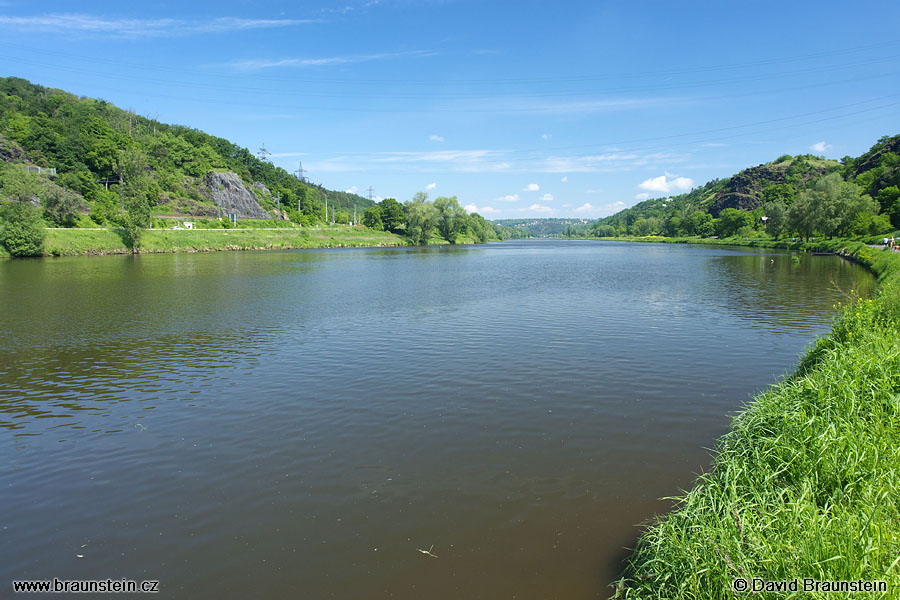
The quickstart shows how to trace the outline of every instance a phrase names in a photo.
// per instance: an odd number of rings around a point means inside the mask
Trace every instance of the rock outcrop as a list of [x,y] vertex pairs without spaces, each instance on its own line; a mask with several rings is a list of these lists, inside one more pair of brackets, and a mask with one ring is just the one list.
[[[709,212],[713,217],[717,218],[722,210],[730,208],[748,211],[758,208],[762,203],[762,192],[771,185],[783,184],[788,182],[788,168],[781,165],[766,164],[747,169],[731,177],[725,184],[722,190],[717,193],[713,202],[709,207]],[[800,179],[800,185],[804,185],[809,179],[824,175],[828,171],[820,167],[807,166],[805,170],[799,173]]]
[[240,177],[232,172],[221,173],[217,172],[209,172],[204,179],[204,184],[208,195],[221,211],[223,215],[237,213],[239,218],[247,218],[268,219],[272,216],[260,206],[255,194],[246,187]]
[[19,144],[15,141],[0,135],[0,161],[9,162],[20,161],[25,158],[25,153]]

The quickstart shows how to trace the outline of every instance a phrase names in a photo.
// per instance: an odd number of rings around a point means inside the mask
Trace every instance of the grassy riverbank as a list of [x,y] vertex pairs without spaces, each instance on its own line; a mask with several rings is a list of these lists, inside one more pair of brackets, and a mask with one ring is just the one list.
[[[891,598],[900,594],[900,380],[900,254],[869,248],[863,243],[834,240],[791,247],[846,253],[875,273],[880,289],[872,299],[849,298],[837,317],[831,333],[819,339],[803,357],[795,374],[755,398],[734,420],[730,430],[718,443],[712,469],[698,478],[692,490],[677,500],[676,508],[642,534],[615,596],[628,598],[711,599],[737,597],[732,590],[736,578],[784,581],[811,578],[821,581],[845,580],[886,581],[888,593],[866,593],[852,597]],[[834,598],[848,595],[820,592],[800,594],[803,598]],[[789,598],[785,593],[762,593],[759,598]]]
[[[170,230],[161,229],[145,231],[141,241],[141,253],[202,252],[236,250],[257,250],[309,248],[356,247],[379,246],[403,246],[408,244],[404,238],[390,233],[346,226],[344,227],[267,230],[263,229]],[[48,229],[43,251],[46,256],[64,256],[122,254],[130,253],[131,249],[124,243],[124,235],[121,230],[105,229]]]

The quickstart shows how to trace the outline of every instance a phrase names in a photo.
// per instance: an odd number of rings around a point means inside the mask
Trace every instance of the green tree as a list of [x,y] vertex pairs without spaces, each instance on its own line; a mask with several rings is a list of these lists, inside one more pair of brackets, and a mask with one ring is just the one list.
[[701,211],[696,211],[685,217],[682,223],[682,228],[687,235],[695,235],[703,237],[709,237],[713,235],[715,230],[712,223],[713,217],[709,213]]
[[376,205],[368,207],[365,211],[362,221],[366,227],[376,230],[383,230],[384,226],[382,218],[382,210],[380,206],[376,204]]
[[413,243],[420,245],[424,245],[428,243],[430,236],[437,226],[439,217],[438,213],[433,204],[426,201],[427,194],[417,193],[413,200],[406,204],[406,229],[407,235]]
[[894,225],[900,227],[900,190],[897,185],[882,188],[877,194],[876,199],[881,207],[881,212],[888,215]]
[[78,196],[72,192],[57,186],[48,187],[43,194],[42,201],[46,215],[55,225],[70,227],[75,225],[79,212],[82,208],[82,204]]
[[486,221],[482,216],[477,213],[472,213],[468,218],[468,229],[473,237],[480,243],[485,243],[498,236],[492,224]]
[[118,155],[117,168],[122,182],[121,191],[126,212],[125,226],[126,234],[126,242],[131,245],[133,254],[138,254],[143,232],[150,225],[150,205],[147,194],[150,182],[146,157],[140,149],[134,146],[129,146]]
[[384,227],[384,229],[395,233],[402,229],[405,219],[404,207],[395,198],[385,198],[379,204],[381,211],[381,216]]
[[616,228],[611,225],[607,224],[601,224],[599,223],[594,226],[594,235],[598,237],[615,237],[617,234]]
[[45,233],[45,225],[41,217],[41,210],[29,202],[11,202],[0,205],[0,241],[12,257],[35,256],[42,254]]
[[765,228],[766,232],[777,239],[784,230],[787,224],[787,208],[783,202],[777,200],[763,204],[763,210],[764,214],[767,218]]
[[716,230],[716,234],[721,237],[729,237],[734,235],[745,226],[752,225],[753,219],[749,212],[731,208],[726,208],[720,212]]
[[455,244],[457,236],[465,229],[467,222],[467,213],[459,204],[456,197],[437,197],[433,203],[438,215],[437,224],[437,228],[442,238],[451,244]]
[[816,194],[809,190],[804,190],[797,198],[788,211],[787,220],[788,228],[808,240],[820,227],[822,216]]

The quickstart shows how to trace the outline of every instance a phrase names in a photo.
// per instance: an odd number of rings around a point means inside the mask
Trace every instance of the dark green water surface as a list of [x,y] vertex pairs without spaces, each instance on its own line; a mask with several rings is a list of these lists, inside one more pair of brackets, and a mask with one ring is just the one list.
[[875,282],[862,269],[833,257],[803,256],[798,265],[787,252],[596,242],[524,241],[473,247],[302,251],[0,261],[0,591],[6,598],[12,579],[159,579],[166,598],[467,598],[572,599],[604,597],[643,521],[670,506],[659,498],[679,493],[709,462],[708,449],[749,396],[792,368],[804,346],[829,329],[834,305],[853,289],[868,294]]

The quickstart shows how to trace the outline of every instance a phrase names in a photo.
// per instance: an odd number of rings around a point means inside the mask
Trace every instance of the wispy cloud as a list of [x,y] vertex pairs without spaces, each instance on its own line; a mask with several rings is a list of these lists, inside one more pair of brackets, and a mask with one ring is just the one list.
[[517,202],[520,198],[518,194],[510,194],[496,199],[497,201],[508,202]]
[[521,191],[539,191],[540,189],[539,185],[535,183],[530,183]]
[[[666,153],[645,154],[617,152],[593,155],[534,157],[520,156],[515,151],[478,149],[468,150],[405,151],[339,154],[328,158],[320,158],[307,167],[317,172],[357,172],[394,170],[409,173],[519,173],[530,177],[537,173],[598,173],[630,171],[639,168],[671,168],[676,163],[683,163],[689,159],[689,155]],[[541,192],[539,183],[528,183],[519,192]],[[287,153],[275,156],[293,156],[297,154]],[[565,182],[567,176],[560,180]]]
[[441,136],[434,134],[433,134],[429,136],[429,140],[431,141],[440,142],[444,142],[445,138]]
[[437,186],[436,182],[432,182],[426,186],[426,190],[430,190],[428,191],[435,189]]
[[250,30],[288,27],[311,23],[316,20],[302,19],[249,19],[230,17],[222,17],[205,20],[188,20],[169,18],[148,19],[130,18],[115,18],[79,13],[53,13],[44,15],[24,16],[0,16],[0,28],[9,28],[24,32],[45,33],[67,33],[85,35],[95,35],[114,38],[145,38],[187,35],[201,33],[223,33]]
[[819,153],[823,153],[832,148],[832,146],[824,141],[819,142],[814,144],[810,146],[810,150]]
[[584,204],[576,208],[575,211],[577,213],[588,213],[593,211],[594,207],[589,203],[584,203]]
[[546,193],[539,199],[542,201],[546,202],[550,202],[554,200],[554,196],[550,193]]
[[422,50],[414,50],[414,51],[345,55],[309,58],[292,57],[273,59],[242,59],[229,62],[225,66],[244,71],[253,71],[274,68],[311,68],[327,66],[342,65],[412,57],[421,57],[434,56],[434,52]]
[[568,182],[568,177],[566,176],[564,176],[559,180],[564,183]]

